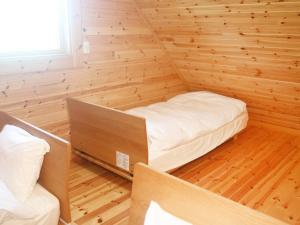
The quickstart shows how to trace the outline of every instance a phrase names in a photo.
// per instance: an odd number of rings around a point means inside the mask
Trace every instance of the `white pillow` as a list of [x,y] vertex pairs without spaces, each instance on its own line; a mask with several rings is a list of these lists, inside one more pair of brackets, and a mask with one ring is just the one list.
[[181,219],[180,219],[173,215],[165,211],[155,202],[151,201],[151,202],[146,214],[144,225],[193,225],[189,223]]
[[46,141],[33,136],[24,130],[20,128],[10,125],[6,125],[0,134],[0,178],[19,201],[25,201],[31,194],[38,180],[43,161],[44,156],[50,149],[50,147]]

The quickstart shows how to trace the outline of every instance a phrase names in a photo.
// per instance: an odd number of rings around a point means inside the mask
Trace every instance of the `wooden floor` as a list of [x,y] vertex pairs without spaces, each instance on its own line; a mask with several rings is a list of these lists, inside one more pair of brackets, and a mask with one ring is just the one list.
[[[270,129],[251,126],[240,134],[238,140],[230,140],[215,150],[172,173],[176,176],[245,205],[292,224],[300,225],[300,138],[291,134],[277,131]],[[72,164],[70,184],[71,205],[74,224],[80,224],[127,225],[128,210],[130,203],[130,197],[131,183],[122,178],[84,161],[74,161]]]

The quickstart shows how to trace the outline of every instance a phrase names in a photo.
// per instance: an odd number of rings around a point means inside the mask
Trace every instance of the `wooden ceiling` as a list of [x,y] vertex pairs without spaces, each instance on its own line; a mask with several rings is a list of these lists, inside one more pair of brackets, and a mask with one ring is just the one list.
[[227,95],[242,99],[247,102],[252,119],[263,121],[300,130],[300,0],[294,0],[166,0],[137,0],[139,6],[175,64],[180,74],[192,90],[206,89]]
[[77,36],[82,36],[83,40],[89,41],[91,46],[91,53],[86,55],[82,53],[80,46],[76,46],[76,57],[78,61],[76,68],[52,71],[47,69],[34,73],[21,72],[17,74],[0,75],[0,109],[8,112],[63,137],[68,137],[68,121],[65,101],[66,97],[81,97],[100,104],[118,108],[126,108],[138,105],[151,103],[162,100],[176,94],[187,91],[186,86],[178,77],[169,57],[164,49],[140,14],[134,1],[114,0],[82,0],[80,8],[82,21],[82,32]]
[[122,109],[158,101],[188,90],[208,90],[242,99],[247,102],[252,119],[300,130],[300,0],[294,0],[180,0],[82,0],[80,8],[83,27],[78,35],[91,44],[91,54],[83,54],[79,45],[76,54],[78,63],[75,68],[62,70],[52,70],[48,68],[35,73],[22,72],[14,74],[0,76],[0,109],[18,116],[65,138],[68,134],[68,127],[65,98],[69,96],[84,98],[94,102]]

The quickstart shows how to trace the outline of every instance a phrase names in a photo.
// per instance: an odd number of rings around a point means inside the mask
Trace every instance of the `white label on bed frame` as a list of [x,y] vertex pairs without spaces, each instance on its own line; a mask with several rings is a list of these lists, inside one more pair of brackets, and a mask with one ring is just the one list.
[[129,171],[129,155],[126,154],[118,151],[116,151],[116,163],[117,167],[121,168],[125,170]]

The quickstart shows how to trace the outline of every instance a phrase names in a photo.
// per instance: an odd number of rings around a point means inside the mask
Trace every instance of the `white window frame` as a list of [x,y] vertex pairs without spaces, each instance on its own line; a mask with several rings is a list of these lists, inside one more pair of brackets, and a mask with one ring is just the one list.
[[64,0],[63,3],[64,4],[62,16],[64,17],[63,22],[60,26],[60,34],[61,48],[58,50],[33,51],[29,53],[22,53],[18,52],[6,54],[0,54],[0,75],[5,75],[18,73],[24,73],[39,72],[52,71],[64,69],[69,69],[73,68],[77,66],[77,60],[76,53],[82,42],[81,17],[80,0]]

